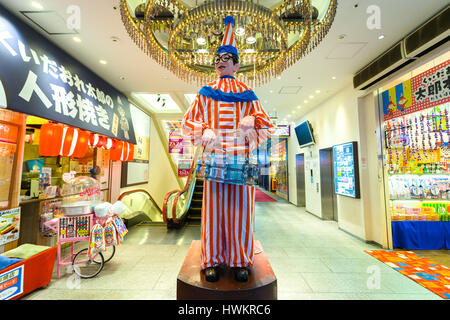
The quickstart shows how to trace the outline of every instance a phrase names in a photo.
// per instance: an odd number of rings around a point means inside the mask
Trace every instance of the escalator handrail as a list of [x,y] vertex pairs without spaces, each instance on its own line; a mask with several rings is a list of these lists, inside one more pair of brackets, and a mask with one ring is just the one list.
[[167,214],[167,203],[171,195],[175,193],[180,192],[180,190],[176,189],[177,190],[173,190],[167,193],[164,199],[163,204],[162,210],[163,220],[166,223],[168,223]]
[[132,193],[138,192],[142,192],[146,194],[149,198],[155,207],[158,209],[159,213],[163,214],[162,213],[162,211],[158,205],[148,191],[144,189],[133,189],[135,190],[131,190],[123,192],[118,198],[118,200],[120,200],[125,196]]
[[[189,175],[184,187],[183,190],[179,190],[171,193],[179,192],[175,195],[175,198],[173,202],[172,211],[172,219],[174,223],[178,224],[180,222],[179,221],[176,216],[176,212],[178,200],[180,195],[181,195],[187,191],[190,183],[191,183],[191,178],[195,173],[197,158],[200,153],[201,148],[197,148],[194,154],[194,155],[190,170],[190,175]],[[167,199],[168,201],[168,198],[166,194]]]

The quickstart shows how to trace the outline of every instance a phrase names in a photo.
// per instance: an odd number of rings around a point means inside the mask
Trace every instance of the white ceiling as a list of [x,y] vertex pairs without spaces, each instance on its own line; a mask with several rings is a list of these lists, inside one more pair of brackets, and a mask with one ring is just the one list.
[[[296,118],[336,93],[345,86],[351,85],[354,74],[406,35],[438,12],[449,3],[445,0],[338,0],[338,9],[333,25],[325,39],[314,51],[282,74],[281,79],[274,79],[263,87],[255,88],[255,92],[269,114],[276,112],[281,120],[294,110]],[[43,10],[53,10],[63,17],[68,17],[67,8],[72,5],[80,6],[81,25],[77,35],[83,41],[79,44],[73,41],[73,35],[49,35],[22,15],[20,11],[38,10],[32,6],[32,0],[0,0],[3,5],[32,27],[73,56],[119,90],[130,97],[132,92],[145,92],[169,94],[180,106],[183,112],[188,107],[184,94],[197,92],[201,86],[190,85],[177,78],[142,52],[129,37],[122,23],[118,6],[120,0],[36,0],[43,6]],[[367,24],[370,14],[365,11],[372,5],[380,7],[381,29],[368,30]],[[100,64],[99,59],[107,60],[107,65]],[[377,38],[382,34],[386,36],[381,41]],[[112,41],[112,37],[120,38],[118,42]],[[341,40],[337,39],[342,34],[347,35]],[[162,113],[159,118],[167,117]],[[317,95],[316,90],[321,90]],[[173,114],[168,117],[173,118]]]

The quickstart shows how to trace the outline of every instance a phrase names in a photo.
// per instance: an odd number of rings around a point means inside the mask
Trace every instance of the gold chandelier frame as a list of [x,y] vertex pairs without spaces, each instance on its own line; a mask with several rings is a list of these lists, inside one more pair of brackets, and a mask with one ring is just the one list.
[[[131,15],[127,0],[121,0],[120,10],[123,23],[129,35],[140,49],[157,62],[185,81],[199,84],[213,81],[216,77],[212,63],[215,51],[211,44],[208,50],[195,50],[191,35],[205,33],[210,35],[217,47],[217,40],[221,38],[221,34],[216,32],[224,29],[223,18],[228,15],[235,17],[235,25],[243,26],[245,34],[260,34],[259,44],[269,50],[259,50],[245,49],[247,45],[243,40],[237,41],[241,67],[237,75],[237,79],[256,87],[261,86],[280,74],[314,49],[328,33],[336,14],[337,0],[330,0],[324,17],[319,21],[312,19],[311,0],[282,0],[276,8],[270,9],[250,0],[208,0],[197,6],[190,8],[177,0],[147,0],[140,19]],[[302,17],[301,21],[281,19],[293,11]],[[163,32],[170,34],[165,46],[157,35]],[[294,32],[298,38],[289,46],[289,36]]]

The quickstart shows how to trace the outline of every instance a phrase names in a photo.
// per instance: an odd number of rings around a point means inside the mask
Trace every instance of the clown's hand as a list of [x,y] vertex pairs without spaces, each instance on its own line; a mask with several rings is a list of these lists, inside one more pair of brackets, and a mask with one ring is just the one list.
[[251,129],[254,129],[255,123],[255,117],[253,116],[247,116],[243,118],[242,118],[240,122],[239,123],[239,128],[244,134],[248,134]]
[[216,138],[216,135],[212,129],[206,129],[203,131],[202,140],[202,145],[207,146],[215,142]]

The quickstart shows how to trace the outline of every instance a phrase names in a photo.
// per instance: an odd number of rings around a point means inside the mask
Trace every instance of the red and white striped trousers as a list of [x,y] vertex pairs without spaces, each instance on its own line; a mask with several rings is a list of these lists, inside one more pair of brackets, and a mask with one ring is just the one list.
[[251,186],[234,185],[204,180],[201,232],[201,268],[204,269],[223,263],[231,267],[243,267],[252,266],[254,261],[254,245],[253,234],[254,218],[255,196],[255,188]]

